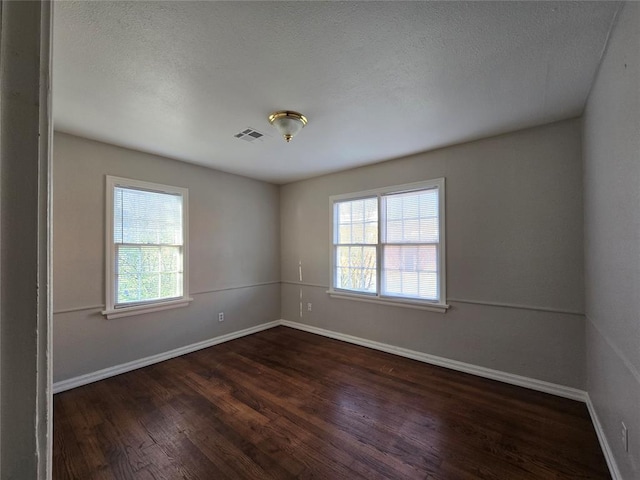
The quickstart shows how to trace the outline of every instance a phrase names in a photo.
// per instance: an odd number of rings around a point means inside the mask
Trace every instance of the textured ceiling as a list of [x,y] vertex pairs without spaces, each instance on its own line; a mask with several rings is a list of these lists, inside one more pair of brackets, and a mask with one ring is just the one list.
[[[615,2],[76,2],[55,2],[54,23],[54,126],[58,130],[277,183],[282,183],[580,115],[583,108],[619,3]],[[267,115],[277,109],[298,110],[307,116],[310,124],[288,145],[267,122]],[[262,141],[246,142],[233,137],[248,126],[267,134]]]

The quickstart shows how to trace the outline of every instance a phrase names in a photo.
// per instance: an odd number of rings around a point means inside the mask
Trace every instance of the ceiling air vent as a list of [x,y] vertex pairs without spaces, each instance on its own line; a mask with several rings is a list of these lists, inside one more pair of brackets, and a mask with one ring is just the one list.
[[234,135],[235,138],[249,142],[253,142],[258,139],[262,140],[266,135],[252,128],[249,127]]

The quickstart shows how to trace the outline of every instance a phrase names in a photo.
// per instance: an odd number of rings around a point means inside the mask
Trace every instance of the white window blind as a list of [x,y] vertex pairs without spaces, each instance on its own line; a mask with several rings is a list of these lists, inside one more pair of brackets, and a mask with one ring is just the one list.
[[193,300],[188,297],[188,189],[111,176],[106,176],[106,250],[105,309],[101,312],[109,319],[118,318],[186,306]]
[[114,191],[114,223],[113,227],[116,263],[115,268],[115,307],[157,300],[177,298],[183,296],[182,287],[183,266],[182,257],[183,241],[182,208],[182,196],[178,194],[141,190],[136,188],[115,186]]
[[427,302],[433,304],[444,305],[444,204],[444,178],[430,181],[332,197],[333,213],[332,291],[342,291],[390,300]]
[[385,221],[383,227],[383,272],[382,295],[416,298],[435,301],[439,298],[438,285],[439,210],[438,188],[432,188],[427,190],[387,195],[382,196],[382,203],[385,214]]

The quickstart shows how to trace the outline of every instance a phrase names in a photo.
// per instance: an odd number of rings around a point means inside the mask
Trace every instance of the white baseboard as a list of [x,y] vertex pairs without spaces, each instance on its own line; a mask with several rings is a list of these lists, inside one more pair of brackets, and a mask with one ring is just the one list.
[[205,348],[259,332],[280,325],[280,321],[276,320],[274,321],[216,337],[155,355],[107,368],[94,372],[58,382],[53,384],[53,392],[54,394],[91,383],[157,363]]
[[535,379],[445,358],[341,333],[286,320],[277,320],[216,337],[155,355],[136,360],[58,382],[53,384],[53,394],[101,380],[130,371],[238,338],[281,325],[362,346],[378,350],[435,365],[539,391],[556,395],[562,397],[586,402],[588,398],[587,393],[581,390]]
[[619,470],[605,433],[594,406],[589,395],[587,393],[586,404],[595,430],[612,478],[612,480],[623,480]]
[[431,364],[495,380],[514,385],[520,386],[566,398],[585,402],[588,394],[582,390],[548,382],[462,362],[399,347],[337,332],[286,320],[280,320],[280,325],[308,332],[393,354]]

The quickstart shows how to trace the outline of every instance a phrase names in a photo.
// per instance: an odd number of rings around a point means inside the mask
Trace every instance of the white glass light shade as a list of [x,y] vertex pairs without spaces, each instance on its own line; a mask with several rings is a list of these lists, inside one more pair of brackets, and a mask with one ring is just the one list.
[[281,111],[273,113],[269,117],[269,121],[280,133],[284,138],[286,142],[290,142],[293,137],[307,124],[307,119],[300,113],[292,111]]

